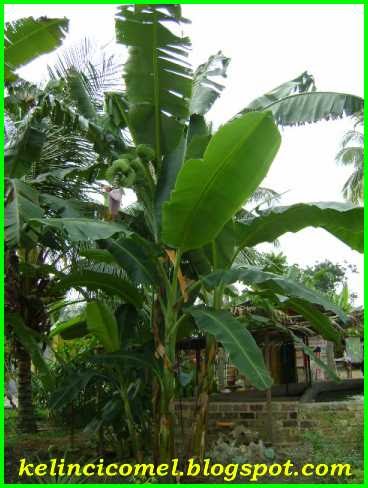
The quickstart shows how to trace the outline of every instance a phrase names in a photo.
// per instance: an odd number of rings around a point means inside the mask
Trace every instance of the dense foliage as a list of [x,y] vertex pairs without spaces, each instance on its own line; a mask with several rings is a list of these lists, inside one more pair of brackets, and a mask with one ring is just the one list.
[[[343,324],[348,321],[344,311],[318,292],[319,286],[311,287],[256,265],[251,259],[253,246],[309,226],[321,227],[357,251],[363,250],[363,209],[348,203],[313,203],[246,211],[247,202],[271,195],[260,186],[282,142],[278,126],[296,125],[355,114],[363,108],[363,100],[353,95],[316,92],[313,77],[305,73],[258,98],[214,132],[205,116],[220,94],[229,60],[219,52],[193,71],[187,60],[190,40],[171,28],[185,23],[179,5],[119,6],[115,21],[117,42],[128,48],[128,59],[123,68],[124,89],[107,90],[103,81],[111,70],[68,62],[52,72],[52,78],[45,87],[34,87],[18,78],[15,69],[61,43],[68,25],[65,19],[24,19],[6,27],[11,43],[6,50],[7,115],[5,236],[7,281],[6,310],[7,333],[15,345],[19,382],[20,427],[24,430],[35,430],[31,391],[31,359],[47,392],[48,407],[57,414],[70,411],[101,439],[113,443],[119,456],[127,452],[140,461],[148,450],[155,460],[164,462],[175,457],[175,401],[179,384],[175,346],[180,338],[198,333],[205,338],[205,359],[198,374],[197,403],[187,455],[205,456],[208,399],[212,386],[218,340],[225,347],[232,361],[256,388],[270,388],[272,381],[260,350],[246,324],[232,316],[228,299],[237,291],[232,285],[241,280],[254,297],[266,298],[276,309],[294,309],[304,315],[318,333],[338,343],[342,337],[322,310],[335,312]],[[58,350],[57,340],[87,345],[80,348]],[[57,364],[50,367],[39,348],[49,347]],[[137,202],[127,207],[124,200],[126,191],[133,191]]]

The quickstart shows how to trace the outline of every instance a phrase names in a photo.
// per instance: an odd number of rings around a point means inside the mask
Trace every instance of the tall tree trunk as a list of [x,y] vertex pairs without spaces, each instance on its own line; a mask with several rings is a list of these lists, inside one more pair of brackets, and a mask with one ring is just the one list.
[[170,361],[167,356],[164,359],[163,381],[164,389],[161,393],[160,410],[159,441],[159,447],[160,463],[169,463],[175,456],[175,446],[174,442],[175,436],[174,434],[176,425],[175,424],[175,378],[173,370],[173,361]]
[[[169,463],[175,456],[175,445],[174,441],[175,421],[175,374],[174,370],[175,356],[175,341],[165,340],[165,322],[158,299],[153,306],[152,329],[155,345],[155,352],[156,358],[162,362],[162,381],[158,382],[155,378],[153,385],[152,397],[153,415],[153,435],[154,457],[155,463]],[[161,289],[160,293],[164,294]]]
[[196,458],[202,463],[204,459],[207,445],[207,430],[209,403],[209,395],[213,386],[214,361],[216,356],[217,346],[217,342],[213,336],[207,335],[206,354],[205,360],[201,362],[200,374],[199,377],[199,385],[195,409],[192,429],[187,451],[188,458]]
[[153,414],[152,423],[152,434],[153,454],[153,458],[155,465],[160,464],[159,437],[160,423],[160,400],[161,390],[157,378],[153,378],[152,395],[152,416]]
[[33,433],[37,431],[34,408],[32,401],[31,361],[31,359],[29,354],[19,342],[17,342],[17,367],[18,373],[17,377],[18,397],[18,410],[17,427],[19,431],[27,433]]

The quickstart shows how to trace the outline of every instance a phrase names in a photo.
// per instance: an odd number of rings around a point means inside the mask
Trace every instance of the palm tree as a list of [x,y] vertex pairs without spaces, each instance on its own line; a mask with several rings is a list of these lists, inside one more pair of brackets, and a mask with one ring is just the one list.
[[[9,333],[13,342],[17,361],[19,409],[18,414],[18,428],[26,433],[36,431],[36,424],[32,401],[31,360],[46,371],[47,388],[52,388],[52,382],[40,355],[38,345],[45,341],[51,325],[48,309],[49,304],[63,296],[53,288],[63,264],[74,261],[78,251],[72,243],[32,231],[28,226],[29,217],[96,216],[96,203],[90,196],[100,190],[90,179],[89,174],[98,160],[92,144],[79,133],[52,124],[50,120],[41,122],[37,117],[37,101],[42,93],[41,89],[17,77],[10,68],[19,64],[10,44],[6,50],[8,59],[16,59],[7,65],[9,69],[5,101],[6,119],[6,222],[5,229],[6,251],[6,299],[7,321],[11,327]],[[67,22],[61,19],[24,19],[14,24],[8,24],[6,33],[9,39],[24,46],[29,35],[37,35],[41,41],[45,35],[49,38],[55,37],[54,47],[58,46]],[[111,58],[103,58],[102,68],[93,68],[88,59],[90,45],[85,40],[82,51],[91,77],[84,77],[94,87],[95,99],[101,86],[105,86],[107,77],[111,78],[114,65]],[[63,57],[59,58],[58,70],[69,60],[78,59],[72,50],[63,64]],[[28,45],[28,58],[32,59],[34,52]]]
[[344,198],[354,204],[362,204],[364,201],[364,134],[357,128],[362,127],[364,118],[363,113],[356,115],[356,122],[353,130],[347,132],[344,136],[341,142],[339,151],[336,156],[336,161],[337,163],[345,166],[352,165],[354,170],[345,183],[342,190]]
[[[6,187],[6,230],[7,234],[6,265],[6,287],[5,294],[7,311],[13,314],[12,331],[16,332],[15,341],[18,371],[18,397],[19,401],[18,426],[22,431],[31,432],[36,431],[36,425],[32,400],[31,375],[31,357],[30,348],[25,344],[30,337],[25,329],[24,320],[28,323],[30,329],[40,333],[46,326],[48,320],[44,305],[37,294],[39,290],[38,285],[45,288],[41,282],[23,273],[19,269],[22,255],[25,259],[22,267],[29,265],[29,250],[20,244],[23,227],[26,223],[25,216],[32,209],[34,215],[41,215],[41,210],[38,204],[38,197],[28,185],[15,179],[8,179]],[[5,129],[6,141],[5,155],[9,178],[23,176],[26,171],[30,172],[30,166],[25,161],[31,157],[38,159],[43,140],[40,130],[32,124],[31,112],[34,108],[39,90],[28,83],[22,82],[14,71],[41,54],[52,50],[61,44],[68,26],[67,19],[40,19],[26,18],[6,26],[5,45],[5,74],[7,89],[5,108],[7,116]],[[33,245],[34,264],[39,264],[43,251],[36,252],[37,246]],[[30,43],[31,36],[34,35],[35,45]],[[35,299],[39,306],[34,306]]]

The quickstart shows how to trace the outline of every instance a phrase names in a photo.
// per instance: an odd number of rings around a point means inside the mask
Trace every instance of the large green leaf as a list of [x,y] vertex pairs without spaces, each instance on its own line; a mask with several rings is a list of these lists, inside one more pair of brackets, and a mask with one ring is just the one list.
[[128,61],[125,65],[124,76],[126,88],[126,94],[129,106],[128,116],[130,129],[135,142],[150,144],[155,148],[156,156],[159,160],[162,155],[170,153],[177,145],[183,133],[185,120],[188,116],[188,102],[191,92],[192,82],[191,77],[192,73],[185,59],[188,55],[189,39],[176,34],[169,28],[182,21],[180,5],[162,5],[150,5],[120,6],[116,18],[116,33],[117,41],[130,48]]
[[21,178],[29,171],[33,162],[40,160],[42,149],[46,140],[46,134],[41,125],[37,120],[37,114],[34,110],[29,112],[17,126],[15,133],[9,139],[6,143],[4,150],[4,167],[6,176],[12,178]]
[[260,289],[264,290],[268,290],[275,294],[297,300],[319,306],[325,310],[334,312],[344,323],[347,323],[348,318],[342,310],[319,293],[304,286],[284,276],[262,271],[258,268],[249,266],[250,267],[241,267],[223,271],[216,271],[202,278],[204,284],[207,288],[212,289],[222,284],[230,284],[241,281],[248,285],[255,286]]
[[282,126],[302,125],[308,123],[314,123],[323,120],[335,119],[353,115],[361,112],[364,108],[364,100],[360,97],[353,95],[341,93],[325,92],[316,92],[311,92],[291,95],[278,101],[273,102],[265,106],[264,110],[272,112],[277,123]]
[[221,231],[213,242],[212,251],[212,255],[213,265],[214,269],[219,268],[226,269],[231,266],[232,259],[236,242],[236,237],[234,231],[234,220],[229,220],[231,221],[227,222]]
[[14,331],[17,338],[22,345],[28,352],[35,367],[38,371],[39,376],[44,386],[50,391],[54,386],[55,380],[49,367],[44,358],[38,343],[33,334],[33,331],[26,326],[20,314],[12,312],[7,312],[5,318],[6,322]]
[[70,274],[60,279],[57,285],[58,288],[65,289],[81,287],[85,287],[89,290],[95,291],[100,290],[109,295],[114,295],[122,298],[133,305],[138,308],[142,305],[142,297],[138,290],[128,281],[114,275],[96,271],[84,270],[70,273]]
[[201,307],[194,307],[187,310],[193,317],[198,327],[204,331],[213,335],[222,344],[224,348],[229,354],[231,362],[240,370],[255,387],[262,390],[271,387],[272,381],[270,375],[265,366],[262,353],[251,334],[244,325],[233,317],[229,312],[221,310],[217,310]]
[[[129,304],[120,304],[115,311],[115,316],[118,326],[119,330],[119,334],[121,342],[124,340],[124,344],[128,345],[134,338],[137,342],[135,343],[143,344],[143,339],[144,333],[142,334],[143,330],[139,328],[138,319],[138,310]],[[150,331],[146,330],[149,337],[150,341],[152,336],[151,337]]]
[[281,138],[270,114],[254,112],[233,120],[222,127],[212,138],[205,152],[203,160],[188,160],[180,171],[170,200],[163,206],[162,239],[166,244],[186,250],[198,248],[212,241],[230,219],[254,191],[265,176],[279,147]]
[[162,387],[164,389],[162,378],[162,372],[154,358],[153,354],[148,356],[137,352],[131,352],[133,353],[119,351],[114,353],[108,354],[99,354],[94,356],[90,361],[97,363],[102,363],[107,365],[111,364],[119,367],[120,369],[122,366],[127,369],[131,367],[136,367],[136,364],[140,369],[143,367],[152,372]]
[[208,145],[211,138],[211,135],[195,135],[187,147],[186,158],[187,159],[201,159]]
[[312,361],[327,374],[331,381],[340,382],[341,378],[337,375],[335,371],[334,371],[317,356],[313,351],[313,349],[308,346],[299,338],[295,335],[293,333],[294,342],[299,343],[305,355],[309,356]]
[[299,313],[309,322],[311,327],[318,333],[322,335],[326,339],[337,343],[341,342],[342,336],[338,328],[333,323],[327,314],[318,309],[315,305],[305,300],[293,298],[282,303],[281,306],[286,309],[291,309]]
[[104,249],[97,249],[91,248],[93,249],[88,249],[82,250],[79,254],[87,259],[87,260],[92,261],[97,263],[112,264],[118,265],[117,264],[117,262],[112,254],[108,251]]
[[52,329],[49,335],[50,338],[59,335],[65,340],[70,340],[83,337],[88,334],[86,319],[86,315],[84,311],[83,313],[77,316],[65,321],[56,323]]
[[184,254],[183,257],[183,261],[189,263],[186,265],[181,264],[184,271],[184,274],[192,279],[196,279],[200,276],[209,274],[212,270],[212,260],[209,255],[206,248],[200,248]]
[[32,17],[20,19],[5,25],[4,55],[5,63],[5,80],[15,79],[13,71],[28,63],[40,55],[50,52],[61,45],[67,31],[69,21],[65,18],[50,18],[42,17],[36,20]]
[[144,239],[137,235],[132,235],[131,237],[125,238],[121,238],[116,240],[110,239],[100,242],[99,245],[110,252],[115,259],[116,262],[123,268],[134,283],[146,283],[153,284],[157,282],[157,276],[155,256],[157,251],[155,246]]
[[203,115],[192,114],[189,121],[187,139],[187,149],[185,159],[202,159],[206,149],[212,136],[210,127],[207,123]]
[[40,197],[41,204],[45,206],[54,211],[57,216],[65,218],[93,217],[96,212],[96,202],[87,202],[82,200],[78,200],[74,198],[61,198],[54,195],[46,194],[41,194]]
[[263,242],[272,242],[280,236],[287,232],[297,232],[302,229],[309,226],[320,227],[329,232],[355,250],[363,253],[364,213],[363,207],[355,207],[349,203],[329,202],[317,202],[319,203],[297,204],[289,206],[275,207],[262,212],[257,216],[235,224],[235,229],[238,247],[250,247]]
[[51,218],[45,219],[33,218],[32,222],[36,226],[42,226],[51,227],[67,233],[70,240],[75,241],[84,241],[106,239],[115,234],[121,233],[127,235],[131,233],[123,224],[112,222],[101,221],[85,218]]
[[73,401],[80,396],[80,394],[87,386],[89,382],[99,376],[97,372],[93,369],[88,371],[70,371],[68,381],[65,381],[66,384],[63,384],[56,389],[52,394],[48,405],[50,409],[54,410],[63,409],[67,406],[70,406]]
[[280,324],[276,324],[276,327],[279,328],[290,335],[295,343],[299,345],[302,349],[304,353],[311,358],[311,360],[315,362],[321,369],[325,371],[332,381],[340,382],[340,379],[334,371],[326,364],[319,358],[317,356],[313,351],[313,349],[306,345],[302,339],[295,334],[288,328]]
[[193,89],[189,109],[191,114],[198,114],[205,115],[220,95],[224,87],[219,81],[218,79],[225,78],[230,59],[223,55],[221,51],[216,54],[209,57],[209,59],[195,70],[193,82]]
[[[50,337],[60,335],[66,340],[78,338],[91,334],[98,338],[107,352],[113,352],[118,351],[126,340],[132,333],[132,323],[118,324],[126,318],[130,319],[133,318],[134,309],[129,306],[123,305],[123,307],[128,307],[130,313],[126,314],[122,318],[116,311],[115,316],[107,305],[101,302],[90,302],[83,313],[67,321],[58,323],[51,331]],[[122,359],[134,360],[135,359],[140,362],[138,355],[131,354],[126,357],[121,352],[118,356],[114,355],[109,356],[99,354],[95,361],[110,363],[110,359],[115,360],[121,365]]]
[[[39,204],[39,194],[35,189],[18,179],[8,180],[10,187],[8,201],[5,208],[5,239],[6,245],[10,247],[22,244],[32,238],[30,233],[28,232],[26,237],[24,234],[25,227],[30,220],[34,218],[40,218],[43,216],[43,212]],[[33,241],[37,241],[37,236],[33,236]]]
[[187,137],[183,135],[177,147],[163,158],[161,170],[156,189],[155,200],[155,209],[156,219],[159,226],[161,225],[162,207],[164,203],[169,199],[171,191],[174,187],[177,176],[183,164],[187,147]]
[[213,269],[227,269],[231,266],[237,241],[237,237],[234,231],[235,228],[233,218],[228,222],[227,222],[215,239],[209,244],[205,246],[204,250]]
[[314,77],[307,72],[303,72],[303,73],[294,79],[284,83],[267,93],[262,96],[257,98],[250,103],[244,111],[246,111],[250,109],[255,110],[263,110],[271,104],[282,99],[291,95],[315,91],[316,87],[315,86]]
[[89,331],[97,337],[103,345],[107,352],[114,352],[120,350],[120,345],[118,325],[114,315],[108,305],[102,302],[91,302],[87,304],[86,312],[87,324]]

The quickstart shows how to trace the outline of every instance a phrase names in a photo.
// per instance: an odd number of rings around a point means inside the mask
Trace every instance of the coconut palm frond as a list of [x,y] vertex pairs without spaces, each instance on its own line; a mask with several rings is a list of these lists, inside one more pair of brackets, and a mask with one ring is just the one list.
[[56,65],[48,68],[50,79],[53,81],[64,81],[63,89],[64,101],[68,99],[76,105],[81,113],[89,118],[93,118],[93,109],[98,113],[103,111],[104,93],[111,91],[118,91],[122,89],[121,72],[122,74],[122,63],[117,58],[116,54],[110,54],[105,50],[97,46],[90,40],[86,38],[78,43],[64,50],[58,58]]
[[52,126],[47,130],[46,137],[46,141],[43,145],[41,153],[40,159],[32,165],[32,171],[27,175],[27,179],[32,181],[40,192],[49,194],[67,199],[74,198],[85,200],[90,199],[89,192],[93,192],[96,188],[96,184],[89,183],[87,178],[85,178],[85,173],[97,163],[97,156],[93,149],[93,145],[77,133],[71,133],[63,128],[59,128]]
[[344,198],[349,201],[357,205],[364,201],[364,175],[363,166],[362,166],[353,172],[345,183],[342,190]]
[[258,187],[254,193],[250,197],[248,201],[250,203],[257,203],[257,208],[263,205],[270,207],[275,203],[280,202],[281,195],[276,191],[269,188],[263,187]]
[[[336,155],[335,159],[337,163],[345,166],[350,165],[354,166],[354,170],[345,183],[342,190],[343,195],[346,200],[350,201],[354,204],[361,204],[364,200],[364,137],[363,133],[356,129],[346,132],[340,143],[340,149]],[[362,116],[361,112],[356,118],[355,128],[356,127],[362,123]]]
[[363,147],[357,146],[346,146],[338,152],[335,158],[338,164],[345,165],[353,165],[356,167],[363,165],[364,160],[364,156]]
[[340,148],[342,149],[349,145],[353,143],[357,143],[358,146],[362,146],[364,143],[364,136],[360,131],[356,130],[350,130],[345,133],[342,139],[340,144]]

